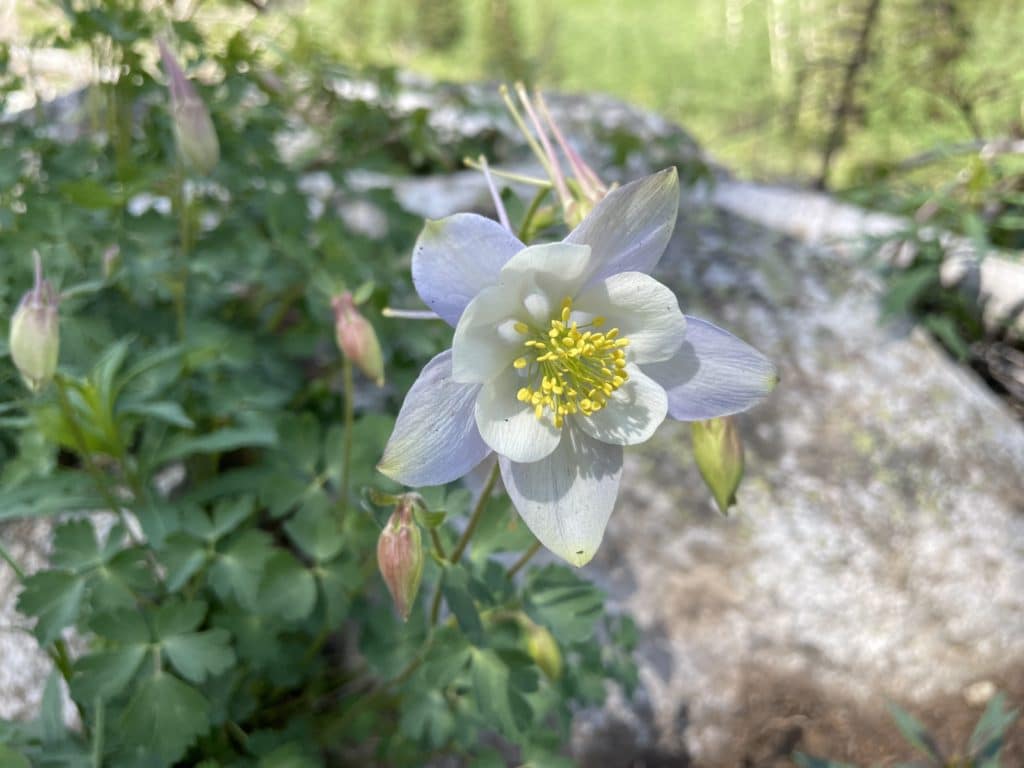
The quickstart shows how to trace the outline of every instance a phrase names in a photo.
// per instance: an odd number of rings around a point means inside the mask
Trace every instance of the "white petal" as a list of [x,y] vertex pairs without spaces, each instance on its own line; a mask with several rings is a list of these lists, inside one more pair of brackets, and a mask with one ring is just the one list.
[[525,247],[518,239],[495,221],[475,214],[461,213],[438,220],[428,220],[414,247],[412,259],[412,277],[420,297],[430,308],[451,325],[455,326],[468,303],[484,288],[495,284],[500,270],[509,259]]
[[669,359],[682,343],[685,335],[686,321],[679,307],[677,298],[671,290],[650,276],[637,272],[623,272],[590,285],[574,300],[574,309],[591,316],[596,315],[606,317],[605,328],[618,328],[621,336],[629,339],[628,355],[630,360],[640,364]]
[[547,456],[558,446],[561,430],[553,426],[547,416],[542,421],[536,418],[533,407],[519,401],[516,396],[519,389],[525,382],[512,367],[484,385],[476,401],[475,413],[477,426],[484,441],[499,454],[517,462],[535,462]]
[[562,298],[575,295],[589,269],[590,249],[584,246],[551,243],[526,248],[512,257],[501,271],[496,285],[483,290],[469,303],[458,322],[453,341],[453,375],[456,380],[465,383],[483,383],[494,377],[526,351],[522,343],[526,338],[505,332],[517,319],[545,327],[554,312],[558,312]]
[[595,267],[590,277],[595,280],[626,271],[650,272],[660,259],[671,237],[679,213],[679,192],[678,173],[673,167],[631,183],[610,192],[568,236],[566,242],[591,245]]
[[592,437],[605,443],[620,445],[634,445],[647,441],[666,417],[668,405],[667,395],[664,389],[633,364],[626,367],[630,378],[613,393],[605,407],[588,417],[582,416],[573,417],[584,431]]
[[574,297],[593,270],[591,249],[587,246],[558,242],[531,246],[511,257],[502,269],[498,279],[498,284],[520,292],[523,299],[531,292],[539,290],[554,300],[553,306],[557,309],[565,296]]
[[596,441],[577,428],[567,424],[558,447],[547,459],[529,464],[515,463],[499,456],[502,477],[509,496],[523,520],[542,544],[555,554],[580,568],[592,559],[600,544],[617,495],[622,469],[622,447]]
[[777,371],[773,363],[756,350],[732,334],[698,318],[687,316],[687,330],[684,342],[672,359],[644,366],[644,371],[665,388],[668,396],[669,415],[676,419],[686,421],[703,420],[737,413],[751,408],[773,390],[778,381]]
[[483,290],[469,303],[458,322],[452,343],[454,380],[464,383],[481,383],[486,382],[511,365],[512,361],[527,349],[522,345],[525,338],[509,331],[516,318],[522,315],[524,311],[517,292],[498,285]]
[[411,487],[445,484],[465,475],[490,453],[490,449],[479,435],[473,410],[480,386],[459,384],[451,380],[451,351],[447,350],[435,357],[426,365],[407,395],[397,418],[395,426],[378,467],[380,471],[398,482]]

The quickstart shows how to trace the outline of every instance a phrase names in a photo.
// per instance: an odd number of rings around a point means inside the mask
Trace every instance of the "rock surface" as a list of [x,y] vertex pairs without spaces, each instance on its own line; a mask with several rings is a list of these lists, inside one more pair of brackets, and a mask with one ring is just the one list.
[[[795,240],[799,225],[767,228],[736,215],[761,189],[730,181],[731,204],[707,190],[684,198],[677,231],[657,276],[676,290],[685,309],[735,331],[777,361],[783,382],[767,403],[740,418],[749,468],[731,517],[718,516],[692,462],[687,426],[667,423],[650,443],[628,452],[622,493],[600,554],[586,572],[610,593],[612,609],[633,614],[641,629],[641,692],[631,703],[612,696],[606,710],[581,714],[572,749],[586,766],[778,766],[795,748],[866,765],[911,757],[884,709],[894,699],[919,714],[950,750],[962,745],[992,690],[1004,690],[1017,706],[1024,698],[1024,428],[972,373],[953,364],[924,333],[877,322],[875,281],[848,247]],[[691,141],[665,122],[601,97],[568,99],[551,105],[573,128],[587,122],[586,151],[618,126],[637,125],[658,157],[630,155],[621,174],[632,177],[668,162],[705,163]],[[46,660],[27,654],[32,641],[5,629],[16,622],[10,573],[0,570],[0,717],[26,715],[36,708]],[[411,210],[429,204],[429,216],[489,203],[478,173],[464,173],[432,180],[385,180]],[[45,529],[29,526],[0,530],[17,555],[39,563],[45,548]],[[1024,765],[1024,734],[1019,727],[1005,765]],[[801,222],[805,210],[774,210],[779,222]],[[439,108],[453,129],[475,123]],[[599,164],[612,158],[606,148],[597,154]]]

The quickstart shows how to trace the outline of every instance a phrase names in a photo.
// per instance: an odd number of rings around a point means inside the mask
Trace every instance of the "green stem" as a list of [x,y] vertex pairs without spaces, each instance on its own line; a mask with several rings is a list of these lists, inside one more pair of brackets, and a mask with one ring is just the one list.
[[430,625],[432,626],[436,625],[439,617],[442,593],[442,589],[443,571],[440,576],[432,599],[430,611]]
[[354,386],[352,364],[348,357],[344,355],[343,363],[344,413],[344,436],[341,475],[340,490],[340,508],[342,515],[346,511],[349,499],[350,467],[354,418]]
[[513,565],[508,570],[507,575],[509,579],[513,578],[529,561],[539,550],[541,546],[540,541],[535,541]]
[[468,523],[451,555],[450,562],[454,564],[458,563],[475,531],[500,473],[498,461],[496,461],[486,481],[471,515]]
[[132,543],[141,547],[142,543],[135,535],[128,520],[122,504],[118,501],[109,485],[109,480],[95,463],[91,454],[88,449],[84,434],[75,416],[73,408],[67,395],[66,384],[62,377],[56,377],[55,382],[59,405],[64,419],[70,429],[76,448],[97,488],[112,512],[118,515]]
[[19,581],[24,581],[26,575],[24,571],[4,546],[0,542],[0,558],[7,562],[15,573]]
[[102,768],[102,762],[104,746],[105,710],[104,702],[102,697],[98,696],[95,698],[94,707],[95,717],[92,731],[93,739],[91,754],[91,762],[92,768]]
[[435,528],[430,528],[430,534],[433,546],[438,557],[441,561],[445,561],[447,557],[444,550],[443,544],[437,531]]
[[551,188],[547,187],[538,191],[533,197],[517,233],[518,238],[525,243],[529,234],[532,221]]
[[179,164],[177,183],[177,193],[179,229],[180,263],[178,278],[175,287],[174,301],[179,341],[184,342],[186,335],[187,302],[189,267],[189,257],[191,250],[191,202],[187,200],[186,187],[186,176],[183,169]]

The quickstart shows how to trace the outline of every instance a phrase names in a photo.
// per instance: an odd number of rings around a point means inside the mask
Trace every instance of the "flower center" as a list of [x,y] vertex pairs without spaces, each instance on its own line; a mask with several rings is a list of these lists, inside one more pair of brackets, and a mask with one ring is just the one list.
[[536,328],[521,322],[516,323],[515,330],[528,337],[524,343],[528,353],[513,362],[515,368],[525,370],[529,384],[520,388],[517,395],[519,401],[533,405],[537,420],[542,420],[548,413],[554,426],[560,429],[566,416],[578,413],[588,416],[604,407],[609,397],[628,379],[624,349],[629,343],[628,338],[618,338],[619,328],[614,328],[604,332],[598,331],[605,323],[604,317],[595,317],[588,323],[582,325],[570,319],[573,301],[567,297],[562,302],[560,316],[552,319],[548,328]]

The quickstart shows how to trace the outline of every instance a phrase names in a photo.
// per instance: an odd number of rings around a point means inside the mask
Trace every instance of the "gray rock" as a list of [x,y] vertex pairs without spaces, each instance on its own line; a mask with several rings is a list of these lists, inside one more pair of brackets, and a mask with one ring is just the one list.
[[1012,688],[1019,698],[1024,651],[1024,429],[974,375],[952,363],[924,333],[878,324],[874,280],[843,250],[806,246],[692,199],[684,203],[676,235],[659,268],[659,277],[676,290],[686,311],[709,318],[747,339],[779,363],[782,384],[766,403],[740,418],[749,467],[732,516],[718,516],[693,464],[686,425],[665,425],[651,441],[629,455],[621,498],[593,570],[609,591],[616,608],[634,615],[642,628],[642,680],[656,726],[655,747],[694,757],[701,765],[769,765],[797,746],[864,762],[907,754],[883,716],[886,699],[930,712],[939,707],[969,714],[961,727],[939,720],[949,748],[962,746],[983,702],[976,691]]

